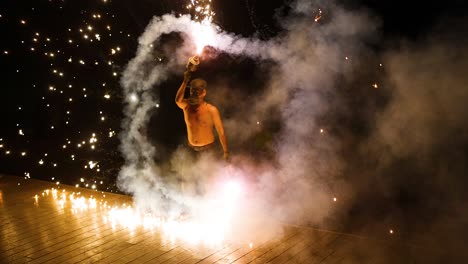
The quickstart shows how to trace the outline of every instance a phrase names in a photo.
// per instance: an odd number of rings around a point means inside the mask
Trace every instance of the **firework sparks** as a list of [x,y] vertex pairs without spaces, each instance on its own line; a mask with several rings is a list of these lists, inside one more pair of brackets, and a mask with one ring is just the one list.
[[[41,195],[33,195],[34,205],[39,206],[39,199],[44,199],[49,197],[53,199],[59,211],[70,210],[72,214],[85,213],[85,212],[96,213],[101,213],[103,222],[111,225],[114,229],[117,227],[122,227],[132,231],[141,228],[145,230],[158,231],[171,240],[178,240],[186,242],[193,245],[200,244],[211,246],[218,246],[225,242],[231,234],[231,225],[234,220],[234,212],[241,202],[240,198],[243,191],[243,187],[238,181],[230,180],[219,185],[219,190],[211,195],[207,201],[202,202],[200,206],[196,209],[197,213],[194,213],[188,217],[182,217],[179,215],[157,215],[150,213],[142,212],[129,204],[111,205],[105,200],[104,192],[101,199],[92,196],[86,197],[80,192],[68,192],[64,189],[60,190],[54,188],[44,190]],[[253,243],[249,241],[249,247],[253,248]],[[84,182],[83,177],[80,182]]]
[[194,20],[199,22],[206,23],[211,23],[215,14],[211,9],[211,0],[190,0],[190,2],[187,6],[187,8],[191,14]]
[[[28,60],[38,62],[44,62],[43,76],[50,76],[45,81],[29,84],[35,89],[44,88],[39,98],[42,107],[47,111],[54,111],[57,115],[62,114],[64,118],[58,118],[62,124],[57,122],[46,124],[47,129],[52,133],[57,133],[50,137],[56,147],[49,158],[39,157],[37,151],[29,149],[35,145],[28,143],[20,149],[9,142],[0,144],[3,154],[12,158],[20,158],[27,162],[29,157],[38,157],[34,162],[33,167],[28,169],[35,170],[34,166],[56,168],[60,162],[71,157],[71,161],[94,160],[86,167],[93,169],[93,173],[99,172],[101,165],[109,165],[95,159],[102,156],[102,144],[117,144],[118,138],[114,136],[119,120],[115,118],[114,104],[117,98],[110,96],[117,93],[112,89],[118,89],[117,81],[119,73],[116,67],[122,62],[125,42],[130,35],[123,27],[114,26],[115,16],[111,1],[100,0],[107,5],[101,7],[104,13],[93,11],[85,9],[94,7],[88,6],[78,11],[81,18],[77,24],[75,19],[65,19],[60,22],[69,23],[57,30],[39,31],[34,19],[29,14],[3,13],[0,17],[8,17],[16,23],[10,25],[16,30],[20,29],[25,36],[17,41],[22,44],[10,49],[5,47],[0,50],[2,56],[16,56],[20,54],[28,56]],[[83,113],[71,114],[74,108],[80,105],[85,98],[92,98],[96,95],[101,95],[95,107],[87,113],[104,110],[97,118],[85,117],[90,121],[87,125],[95,132],[90,141],[82,133],[83,129],[78,122],[74,122],[74,118],[83,116]],[[88,74],[76,74],[76,72],[89,70],[109,72],[99,80],[109,85],[95,93],[89,91],[82,86],[94,85],[82,77]],[[23,142],[31,142],[30,123],[17,121],[16,130],[18,135],[24,138]],[[48,15],[53,16],[67,12],[75,14],[76,9],[68,9],[61,1],[51,3],[51,10],[62,10],[58,13],[51,11]],[[11,65],[20,78],[31,79],[24,75],[29,71],[21,70],[21,65]],[[27,105],[18,105],[15,110],[23,112],[30,110]],[[98,188],[93,182],[100,182],[96,178],[88,184],[89,188]],[[68,104],[64,110],[57,108],[62,102]],[[29,3],[32,10],[36,9],[37,2]],[[96,155],[90,159],[88,150],[92,150]],[[115,187],[106,186],[107,190],[114,191]],[[93,174],[93,177],[103,177],[101,175]],[[93,52],[84,51],[91,48]],[[60,182],[58,178],[54,182]],[[31,175],[36,172],[32,170]]]
[[320,9],[318,9],[318,12],[315,16],[314,21],[317,22],[322,18],[322,10]]
[[196,54],[200,55],[205,46],[209,45],[214,43],[215,39],[215,31],[212,25],[210,24],[201,23],[197,23],[194,27],[194,35],[193,33],[194,40],[196,47]]
[[213,18],[216,14],[211,9],[211,0],[191,0],[187,7],[194,20],[198,22],[193,29],[194,35],[193,33],[194,40],[196,47],[196,54],[201,54],[204,47],[214,42],[215,31],[212,24]]

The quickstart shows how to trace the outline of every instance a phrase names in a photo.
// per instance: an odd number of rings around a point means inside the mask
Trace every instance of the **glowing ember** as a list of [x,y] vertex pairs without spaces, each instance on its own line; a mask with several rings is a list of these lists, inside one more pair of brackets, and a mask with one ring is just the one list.
[[319,9],[317,14],[316,15],[314,19],[315,22],[318,22],[322,17],[322,11],[323,10]]

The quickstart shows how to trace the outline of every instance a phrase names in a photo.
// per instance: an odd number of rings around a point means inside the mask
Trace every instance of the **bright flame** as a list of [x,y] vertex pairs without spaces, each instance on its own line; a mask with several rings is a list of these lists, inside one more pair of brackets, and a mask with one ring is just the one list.
[[187,5],[187,9],[191,11],[192,18],[197,22],[194,27],[192,32],[196,47],[196,54],[200,54],[204,47],[214,42],[215,31],[212,25],[212,21],[215,14],[211,9],[211,0],[190,0],[190,4]]
[[204,47],[208,45],[212,45],[215,41],[215,31],[212,24],[207,22],[200,22],[202,23],[197,23],[195,24],[192,32],[193,32],[193,37],[196,47],[196,54],[200,55]]

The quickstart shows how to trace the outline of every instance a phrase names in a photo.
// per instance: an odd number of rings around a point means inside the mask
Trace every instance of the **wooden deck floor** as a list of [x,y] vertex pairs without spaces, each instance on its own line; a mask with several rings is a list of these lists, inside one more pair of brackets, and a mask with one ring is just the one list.
[[[25,180],[18,177],[0,176],[0,263],[361,263],[414,263],[410,257],[414,253],[410,248],[384,242],[377,242],[370,239],[309,228],[286,226],[285,235],[278,239],[254,246],[233,244],[228,242],[216,247],[196,247],[187,245],[182,242],[167,240],[157,232],[140,229],[131,230],[122,226],[116,226],[104,221],[100,211],[74,212],[69,203],[61,207],[53,198],[42,197],[43,190],[58,187],[53,183],[31,179]],[[64,189],[81,193],[88,196],[92,195],[98,199],[105,195],[107,201],[118,203],[131,203],[131,197],[82,189],[62,185],[59,190]],[[38,199],[33,198],[38,193]]]

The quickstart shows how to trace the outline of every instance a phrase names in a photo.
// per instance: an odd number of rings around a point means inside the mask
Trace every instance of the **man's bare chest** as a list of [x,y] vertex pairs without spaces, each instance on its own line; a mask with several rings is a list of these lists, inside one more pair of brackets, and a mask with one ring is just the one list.
[[210,125],[212,124],[212,120],[211,115],[206,106],[201,106],[197,109],[188,109],[186,112],[186,119],[193,125]]

